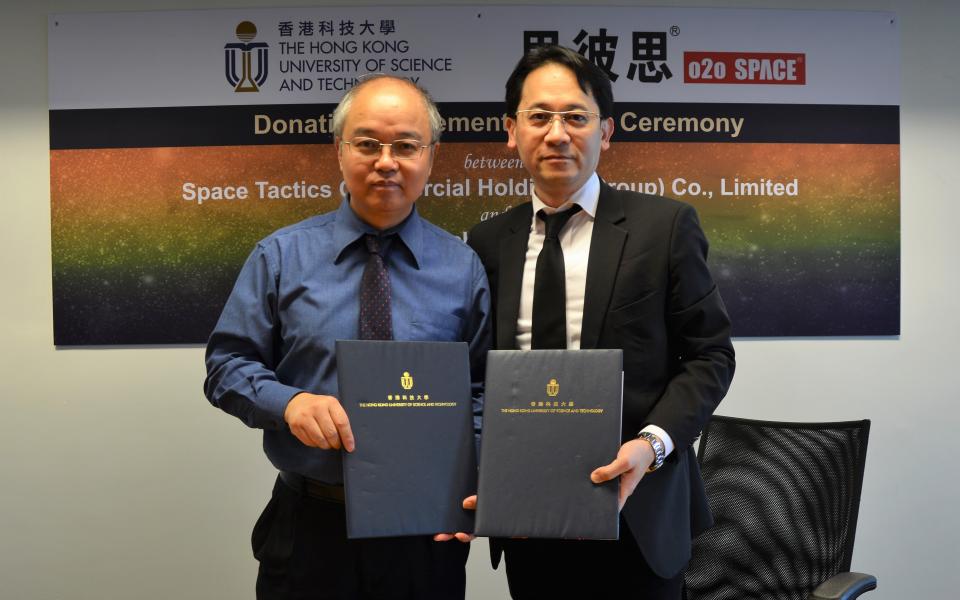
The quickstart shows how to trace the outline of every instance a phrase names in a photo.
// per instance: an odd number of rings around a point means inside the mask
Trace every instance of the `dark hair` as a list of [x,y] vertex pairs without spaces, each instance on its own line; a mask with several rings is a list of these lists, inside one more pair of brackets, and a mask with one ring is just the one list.
[[554,45],[534,47],[520,59],[506,83],[506,102],[508,115],[515,116],[520,102],[524,81],[531,72],[547,64],[557,64],[571,70],[576,77],[581,90],[592,95],[599,108],[600,116],[603,119],[613,116],[613,95],[610,79],[604,71],[576,51],[565,47]]

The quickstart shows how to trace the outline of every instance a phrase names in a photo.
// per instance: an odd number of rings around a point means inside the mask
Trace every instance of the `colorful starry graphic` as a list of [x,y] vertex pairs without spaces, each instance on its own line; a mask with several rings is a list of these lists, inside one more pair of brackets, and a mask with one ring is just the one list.
[[[696,207],[711,245],[710,263],[730,313],[736,336],[833,336],[894,335],[899,333],[900,265],[900,200],[899,145],[739,144],[660,144],[616,144],[603,160],[601,172],[609,181],[645,181],[660,177],[697,182],[714,196],[676,196],[667,181],[665,194],[690,202]],[[759,182],[765,179],[786,185],[796,183],[796,195],[766,196],[737,194],[720,196],[721,190],[733,191],[735,182]]]
[[[60,345],[202,343],[217,319],[239,269],[255,242],[280,227],[335,208],[341,199],[339,171],[333,146],[289,145],[51,151],[51,196],[55,342]],[[899,147],[895,145],[654,143],[618,143],[602,156],[600,173],[607,181],[683,199],[696,207],[711,244],[710,261],[739,336],[888,335],[899,333]],[[477,221],[527,200],[529,177],[502,143],[450,144],[440,145],[427,194],[417,203],[422,215],[459,236]],[[766,183],[784,185],[784,195],[721,194],[739,184]],[[478,158],[500,160],[505,168],[465,168]],[[214,195],[235,196],[242,185],[247,198],[214,199]],[[200,185],[212,196],[199,203]],[[700,195],[689,195],[691,182],[700,186]]]

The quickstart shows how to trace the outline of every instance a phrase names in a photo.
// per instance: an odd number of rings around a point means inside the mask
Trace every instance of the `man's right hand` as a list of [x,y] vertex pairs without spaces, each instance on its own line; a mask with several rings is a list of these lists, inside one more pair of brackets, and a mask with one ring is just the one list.
[[354,451],[355,443],[348,417],[336,397],[324,395],[318,395],[302,392],[291,399],[284,412],[284,418],[294,436],[306,446],[319,448],[327,450],[343,448],[349,452]]

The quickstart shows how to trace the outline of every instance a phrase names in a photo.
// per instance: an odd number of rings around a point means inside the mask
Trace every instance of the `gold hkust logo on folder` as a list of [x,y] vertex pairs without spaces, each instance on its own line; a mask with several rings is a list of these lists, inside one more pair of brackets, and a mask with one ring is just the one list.
[[404,371],[402,376],[400,380],[401,385],[404,390],[409,390],[413,388],[414,382],[413,378],[408,371]]
[[546,391],[548,396],[552,397],[556,397],[559,393],[560,386],[556,378],[551,378],[546,387]]

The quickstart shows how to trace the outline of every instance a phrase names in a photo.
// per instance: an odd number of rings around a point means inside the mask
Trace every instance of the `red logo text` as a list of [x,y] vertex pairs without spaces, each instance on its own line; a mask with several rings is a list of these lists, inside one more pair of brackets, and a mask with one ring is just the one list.
[[806,84],[805,53],[715,52],[684,52],[684,83],[721,84],[757,84],[802,85]]

